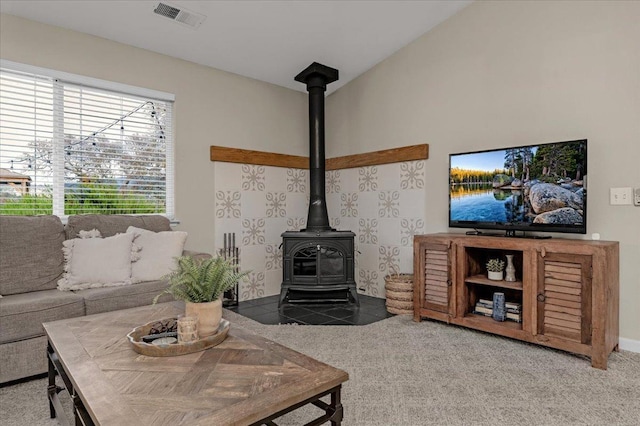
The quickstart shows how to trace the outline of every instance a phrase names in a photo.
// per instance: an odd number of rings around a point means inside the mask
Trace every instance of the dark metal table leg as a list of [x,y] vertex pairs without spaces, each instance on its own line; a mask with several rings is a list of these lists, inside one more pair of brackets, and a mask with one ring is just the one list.
[[57,388],[55,384],[56,371],[54,366],[49,355],[49,354],[52,349],[50,345],[48,345],[48,351],[47,355],[48,365],[48,388],[47,388],[49,404],[50,412],[50,418],[55,418],[56,414],[52,399],[52,396],[57,393]]
[[331,393],[331,399],[330,406],[335,411],[331,419],[331,426],[337,426],[341,425],[343,417],[343,407],[341,403],[341,386],[338,386],[335,391]]

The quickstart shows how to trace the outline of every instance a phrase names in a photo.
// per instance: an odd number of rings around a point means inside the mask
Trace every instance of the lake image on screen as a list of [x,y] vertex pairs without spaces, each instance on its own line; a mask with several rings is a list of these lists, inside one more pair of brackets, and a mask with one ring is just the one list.
[[460,221],[497,222],[499,223],[510,222],[525,222],[524,209],[524,205],[522,197],[522,191],[516,190],[509,190],[493,189],[491,184],[469,184],[467,185],[457,185],[451,188],[451,193],[450,210],[451,220]]
[[549,144],[463,154],[455,154],[450,156],[450,221],[455,222],[471,222],[495,224],[511,223],[516,224],[535,224],[579,226],[584,223],[584,214],[586,193],[583,186],[583,178],[586,172],[586,141],[581,141]]

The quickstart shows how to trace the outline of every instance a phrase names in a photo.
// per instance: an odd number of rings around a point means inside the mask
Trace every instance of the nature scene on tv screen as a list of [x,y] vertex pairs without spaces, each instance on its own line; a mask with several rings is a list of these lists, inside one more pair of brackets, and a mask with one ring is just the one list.
[[584,213],[586,192],[583,186],[583,178],[586,173],[586,141],[575,141],[522,147],[474,153],[452,155],[450,167],[450,218],[452,222],[467,221],[496,224],[506,223],[536,225],[580,226],[584,224]]

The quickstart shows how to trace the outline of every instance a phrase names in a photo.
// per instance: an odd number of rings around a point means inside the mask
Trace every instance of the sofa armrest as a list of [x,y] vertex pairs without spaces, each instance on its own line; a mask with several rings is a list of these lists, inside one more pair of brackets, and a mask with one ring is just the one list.
[[208,253],[192,251],[190,250],[183,250],[182,256],[188,256],[192,257],[196,260],[204,260],[212,257],[212,255]]

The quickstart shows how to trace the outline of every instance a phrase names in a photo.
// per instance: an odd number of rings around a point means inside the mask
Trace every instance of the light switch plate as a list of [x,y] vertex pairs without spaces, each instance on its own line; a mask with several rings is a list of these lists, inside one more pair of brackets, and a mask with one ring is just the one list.
[[624,188],[610,188],[610,205],[633,205],[633,189],[629,187]]

